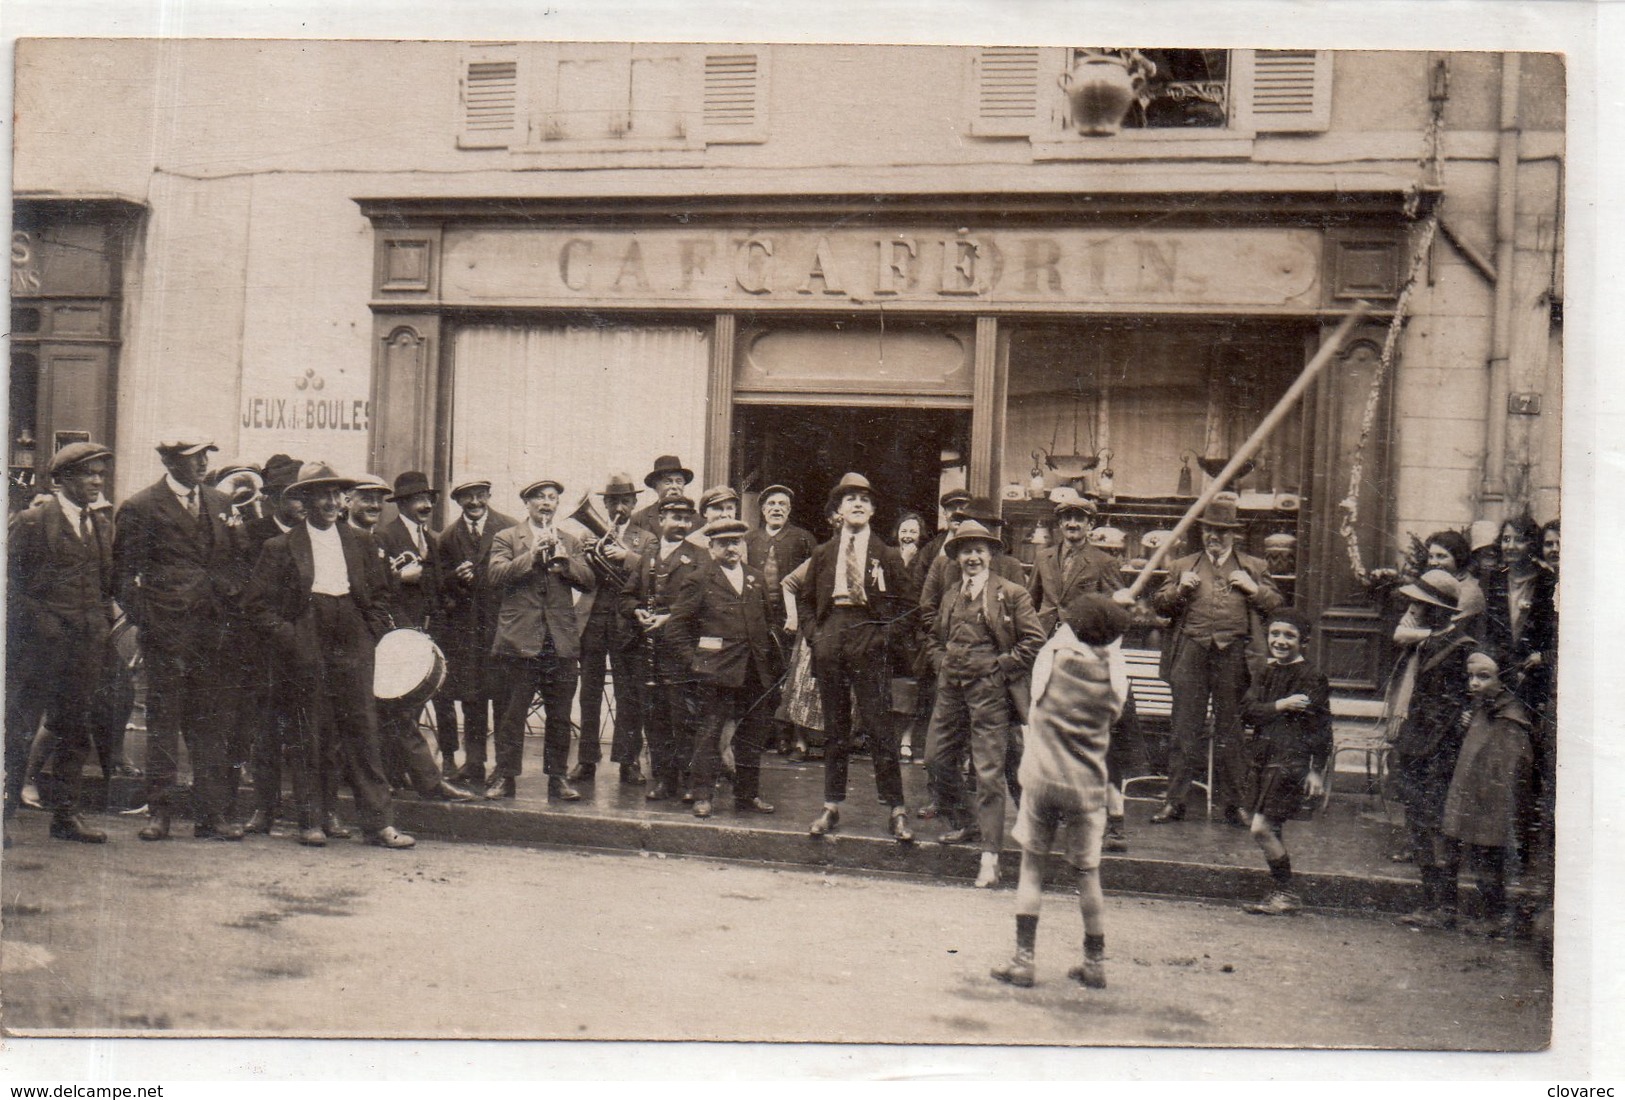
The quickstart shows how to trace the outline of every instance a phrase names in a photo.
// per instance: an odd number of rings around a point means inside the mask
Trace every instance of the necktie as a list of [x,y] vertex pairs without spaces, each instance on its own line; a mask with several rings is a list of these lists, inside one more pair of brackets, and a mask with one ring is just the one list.
[[420,558],[426,556],[426,549],[423,529],[421,525],[412,525],[413,540],[419,554]]
[[847,538],[844,565],[848,597],[855,603],[865,603],[864,582],[862,568],[857,556],[856,537],[849,534]]
[[481,524],[477,521],[470,524],[470,531],[471,529],[473,539],[477,542],[479,540],[481,533]]
[[79,536],[84,544],[88,546],[92,536],[89,511],[87,507],[81,509],[79,515],[79,522],[78,526]]
[[188,490],[186,498],[186,507],[189,514],[195,518],[199,515],[198,509],[197,492],[196,487],[193,487]]
[[962,589],[962,595],[964,599],[969,600],[973,597],[974,593],[972,581],[968,578],[963,582]]

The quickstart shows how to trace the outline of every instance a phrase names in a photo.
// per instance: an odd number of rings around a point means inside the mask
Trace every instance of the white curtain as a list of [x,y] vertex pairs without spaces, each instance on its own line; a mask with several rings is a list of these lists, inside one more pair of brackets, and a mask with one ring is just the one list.
[[568,510],[585,491],[602,489],[611,471],[626,472],[638,485],[658,454],[676,454],[699,475],[693,491],[701,487],[709,354],[707,331],[695,326],[631,327],[469,325],[457,329],[453,347],[452,483],[483,477],[493,482],[493,506],[511,515],[522,515],[518,490],[541,477],[554,477],[565,485],[561,509]]

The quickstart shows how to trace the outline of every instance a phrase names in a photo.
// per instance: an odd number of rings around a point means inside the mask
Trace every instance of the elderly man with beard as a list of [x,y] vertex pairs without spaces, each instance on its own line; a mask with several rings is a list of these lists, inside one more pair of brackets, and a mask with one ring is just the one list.
[[627,474],[614,474],[600,493],[610,526],[595,543],[596,555],[588,555],[597,581],[595,589],[581,597],[576,608],[581,630],[580,732],[577,763],[570,773],[571,782],[593,782],[601,759],[601,715],[606,666],[613,674],[615,708],[611,763],[619,763],[620,783],[637,786],[645,781],[638,763],[643,741],[644,681],[647,673],[634,621],[621,613],[619,589],[656,545],[656,537],[630,522],[637,491]]
[[438,738],[444,768],[453,765],[459,739],[456,702],[462,709],[464,763],[446,777],[455,784],[483,790],[493,708],[501,690],[491,655],[501,595],[488,582],[489,551],[497,533],[515,525],[516,519],[489,508],[491,482],[473,479],[455,486],[450,495],[463,514],[438,535],[439,558],[443,565],[445,607],[437,637],[447,659],[448,681],[436,708]]

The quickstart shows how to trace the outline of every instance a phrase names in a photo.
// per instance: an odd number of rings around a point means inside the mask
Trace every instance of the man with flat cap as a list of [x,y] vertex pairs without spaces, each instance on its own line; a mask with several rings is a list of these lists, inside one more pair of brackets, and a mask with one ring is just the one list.
[[908,589],[901,560],[870,528],[876,491],[864,475],[848,472],[831,491],[825,510],[837,515],[840,528],[834,537],[817,547],[809,560],[808,576],[797,597],[799,628],[809,632],[813,668],[820,692],[827,736],[823,811],[808,830],[819,837],[837,827],[847,788],[848,760],[852,750],[853,706],[856,701],[862,728],[869,731],[877,792],[889,811],[889,833],[901,843],[914,840],[907,822],[898,749],[898,732],[890,721],[889,633],[906,608],[902,596]]
[[723,485],[710,487],[702,493],[698,501],[698,528],[689,535],[689,541],[702,548],[706,547],[705,526],[716,521],[726,519],[738,519],[740,495],[730,486]]
[[601,756],[601,715],[606,669],[612,671],[615,703],[611,762],[619,764],[620,782],[633,786],[644,782],[639,763],[643,740],[644,682],[646,670],[635,621],[621,612],[621,590],[656,544],[656,536],[630,522],[638,490],[625,473],[611,475],[601,495],[609,529],[591,545],[587,558],[597,579],[594,590],[582,596],[576,607],[581,633],[580,732],[577,763],[568,778],[576,782],[593,782]]
[[455,700],[462,708],[464,763],[447,777],[460,786],[483,791],[486,779],[487,744],[492,726],[492,711],[502,688],[492,655],[501,596],[488,580],[489,552],[498,532],[513,527],[518,520],[489,508],[491,483],[481,478],[458,483],[450,493],[462,514],[439,533],[439,557],[444,566],[445,608],[438,635],[448,666],[447,684],[436,710],[439,745],[445,765],[453,763],[459,739],[456,712],[445,700]]
[[370,560],[378,552],[369,537],[341,521],[343,494],[355,484],[323,462],[307,462],[285,492],[302,500],[305,521],[266,542],[250,580],[246,601],[251,619],[268,640],[278,690],[291,716],[284,760],[291,774],[301,845],[316,847],[349,835],[336,816],[337,789],[341,778],[350,784],[365,842],[388,849],[412,848],[415,840],[393,828],[389,787],[381,763],[374,691],[374,647],[391,626],[380,572]]
[[921,552],[926,561],[926,568],[941,555],[944,543],[953,533],[950,526],[955,512],[971,502],[972,496],[969,490],[963,487],[956,487],[943,492],[939,498],[938,531],[923,548]]
[[124,501],[117,511],[113,547],[114,592],[120,606],[138,629],[147,684],[148,752],[146,790],[151,819],[137,834],[144,840],[162,841],[169,836],[178,763],[178,739],[184,735],[193,771],[194,836],[206,839],[241,840],[243,827],[226,819],[228,792],[222,684],[228,682],[227,619],[241,591],[241,524],[234,524],[230,499],[202,483],[213,444],[198,432],[185,432],[160,443],[157,448],[167,474]]
[[[782,581],[810,557],[817,544],[815,537],[807,530],[790,522],[795,495],[789,487],[775,483],[763,488],[758,501],[762,524],[745,535],[746,562],[761,572],[770,591],[780,593]],[[782,598],[773,599],[771,624],[782,652],[789,653],[792,642],[785,628],[786,610]],[[789,754],[794,743],[794,729],[791,723],[774,718],[775,739],[779,752]],[[769,704],[771,713],[777,713],[783,685],[776,681]]]
[[620,593],[622,613],[636,622],[646,665],[646,706],[644,717],[652,772],[645,798],[654,802],[675,797],[685,789],[685,772],[691,760],[694,724],[690,686],[692,679],[692,639],[683,624],[673,622],[672,610],[686,586],[704,562],[704,555],[685,539],[693,524],[695,504],[679,491],[670,492],[659,502],[660,542],[643,557]]
[[771,631],[771,606],[777,593],[755,569],[744,563],[743,540],[749,526],[738,519],[718,518],[704,527],[710,561],[700,565],[673,605],[671,624],[693,641],[692,671],[696,682],[694,713],[696,725],[691,763],[695,817],[708,818],[722,762],[721,743],[725,723],[731,718],[738,723],[732,743],[735,761],[734,808],[737,813],[771,814],[775,808],[760,795],[760,760],[769,717],[771,691],[783,667],[778,645]]
[[489,799],[514,798],[517,779],[522,772],[524,728],[532,699],[539,693],[545,716],[543,771],[548,778],[548,796],[569,802],[581,796],[567,781],[572,705],[577,690],[580,637],[575,608],[576,594],[593,591],[596,581],[577,538],[553,525],[563,487],[559,481],[545,477],[529,484],[520,494],[528,512],[526,520],[497,534],[491,548],[488,582],[502,594],[492,653],[501,669],[505,688],[496,733],[496,762],[484,795]]
[[632,523],[644,529],[656,538],[660,538],[660,505],[667,495],[674,493],[682,496],[695,476],[693,471],[684,466],[680,458],[674,455],[662,455],[655,459],[652,470],[644,477],[644,483],[654,494],[655,498],[651,503],[636,511],[632,517]]
[[1061,612],[1077,595],[1089,593],[1108,595],[1122,587],[1120,567],[1115,559],[1092,544],[1089,537],[1098,508],[1093,502],[1069,488],[1055,490],[1052,496],[1061,539],[1038,551],[1028,588],[1046,635],[1053,634],[1060,620]]
[[1172,620],[1166,632],[1158,675],[1170,684],[1172,696],[1172,745],[1166,801],[1150,820],[1154,825],[1182,820],[1191,783],[1205,754],[1208,712],[1211,699],[1215,774],[1212,798],[1224,808],[1224,821],[1244,828],[1249,822],[1241,812],[1247,774],[1241,728],[1241,704],[1250,681],[1249,658],[1255,654],[1261,663],[1264,653],[1264,615],[1282,605],[1282,597],[1271,581],[1266,562],[1235,549],[1237,533],[1244,527],[1238,520],[1238,497],[1232,492],[1218,492],[1201,515],[1202,551],[1170,561],[1167,580],[1152,597],[1153,609]]
[[59,490],[12,519],[7,538],[8,579],[4,817],[10,820],[19,800],[31,742],[43,716],[56,741],[47,771],[38,777],[43,805],[52,812],[51,837],[90,843],[104,843],[107,834],[84,823],[79,808],[82,767],[95,733],[95,688],[103,682],[108,661],[117,660],[110,643],[112,621],[112,532],[107,517],[91,508],[107,477],[112,453],[98,444],[82,442],[65,445],[52,459],[49,470]]

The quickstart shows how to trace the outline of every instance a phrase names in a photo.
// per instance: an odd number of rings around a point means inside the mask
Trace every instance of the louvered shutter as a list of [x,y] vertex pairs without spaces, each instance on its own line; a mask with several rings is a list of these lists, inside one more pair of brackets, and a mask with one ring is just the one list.
[[705,52],[700,67],[699,134],[707,144],[739,144],[764,142],[768,136],[768,99],[769,53],[766,49]]
[[1059,133],[1063,95],[1056,82],[1064,68],[1065,50],[1059,47],[979,47],[972,52],[969,113],[971,135],[989,137],[1033,137]]
[[467,149],[504,148],[520,143],[525,130],[521,116],[520,65],[517,50],[510,48],[473,50],[462,58],[460,67],[458,147]]
[[1330,121],[1332,64],[1331,51],[1303,50],[1234,50],[1232,54],[1234,107],[1233,126],[1238,130],[1262,132],[1315,132],[1327,130]]

